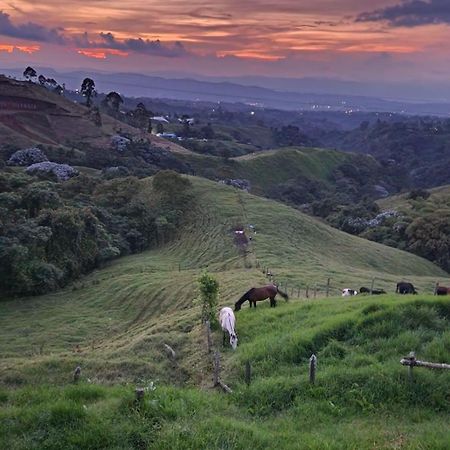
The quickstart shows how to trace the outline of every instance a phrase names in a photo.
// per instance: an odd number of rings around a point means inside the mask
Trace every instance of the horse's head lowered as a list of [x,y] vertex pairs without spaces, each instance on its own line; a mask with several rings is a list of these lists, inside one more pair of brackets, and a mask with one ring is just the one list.
[[237,346],[238,340],[237,334],[233,332],[234,333],[230,333],[230,345],[232,346],[233,350],[236,350]]
[[234,310],[235,312],[240,310],[241,309],[241,305],[238,301],[237,303],[236,301]]

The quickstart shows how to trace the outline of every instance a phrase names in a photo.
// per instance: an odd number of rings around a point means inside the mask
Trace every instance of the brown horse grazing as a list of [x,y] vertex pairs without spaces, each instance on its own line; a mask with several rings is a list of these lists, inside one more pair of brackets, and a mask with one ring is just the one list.
[[235,303],[235,307],[234,311],[239,311],[243,303],[248,300],[250,304],[250,308],[253,305],[256,309],[256,302],[264,299],[270,298],[270,306],[275,308],[276,304],[275,295],[279,294],[288,301],[288,297],[289,298],[287,294],[279,290],[277,286],[271,284],[261,287],[256,288],[252,288],[248,291]]

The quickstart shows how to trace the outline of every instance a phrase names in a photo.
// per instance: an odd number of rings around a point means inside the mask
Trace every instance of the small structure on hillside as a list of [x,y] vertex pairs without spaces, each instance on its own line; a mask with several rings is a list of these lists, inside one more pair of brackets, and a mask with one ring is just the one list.
[[161,123],[170,123],[168,119],[166,117],[162,116],[155,116],[153,117],[149,120]]
[[234,229],[234,242],[236,246],[242,249],[246,248],[249,242],[249,240],[246,235],[245,231],[242,227],[238,227]]
[[244,191],[249,192],[251,187],[249,180],[243,179],[224,179],[219,181],[220,184],[224,184],[235,187]]

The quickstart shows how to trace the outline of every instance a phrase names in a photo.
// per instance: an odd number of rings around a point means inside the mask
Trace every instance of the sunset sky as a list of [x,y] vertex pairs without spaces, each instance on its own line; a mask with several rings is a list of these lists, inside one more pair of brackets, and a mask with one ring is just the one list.
[[368,81],[382,77],[387,80],[446,80],[450,71],[450,0],[218,0],[214,1],[196,0],[119,0],[39,0],[0,0],[0,67],[21,67],[27,64],[64,69],[90,68],[98,70],[154,73],[164,71],[218,75],[267,75],[292,77],[319,76]]

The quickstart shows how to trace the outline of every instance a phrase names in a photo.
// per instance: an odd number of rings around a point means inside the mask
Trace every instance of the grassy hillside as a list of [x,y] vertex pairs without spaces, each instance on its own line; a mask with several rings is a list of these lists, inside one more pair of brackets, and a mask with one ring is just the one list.
[[[0,100],[7,102],[0,112],[0,147],[22,148],[40,144],[84,151],[88,146],[110,150],[110,137],[118,132],[125,133],[134,139],[147,141],[176,153],[190,153],[188,150],[164,139],[144,133],[105,114],[101,114],[101,126],[95,123],[91,110],[83,105],[71,101],[35,83],[16,81],[0,75]],[[31,108],[23,109],[12,106],[12,104],[22,102],[35,104],[36,109]]]
[[[89,366],[83,366],[86,372],[80,385],[42,385],[38,387],[22,387],[11,392],[0,387],[0,445],[4,448],[44,448],[197,449],[201,448],[260,449],[371,449],[376,448],[445,449],[450,438],[448,423],[449,404],[448,393],[449,373],[415,369],[414,382],[409,382],[406,369],[399,364],[399,359],[413,348],[425,360],[447,361],[450,353],[449,302],[434,298],[395,297],[391,295],[380,298],[338,299],[295,302],[273,310],[264,307],[241,310],[237,319],[240,344],[236,352],[225,350],[223,379],[233,388],[230,396],[208,389],[166,387],[150,370],[135,381],[146,389],[144,402],[139,407],[134,401],[133,385],[101,386],[92,379]],[[315,386],[308,383],[308,358],[313,351],[318,357],[318,369]],[[244,379],[244,364],[248,359],[252,364],[252,385],[246,386]],[[40,376],[49,382],[56,365],[49,363]]]
[[[172,379],[161,351],[164,341],[179,351],[181,363],[174,376],[176,380],[199,381],[194,362],[199,357],[196,346],[201,332],[196,326],[199,311],[193,305],[197,278],[204,268],[214,273],[221,283],[221,304],[235,303],[239,295],[252,286],[268,282],[257,265],[269,267],[277,280],[303,289],[317,285],[320,295],[324,295],[326,280],[331,277],[332,295],[338,295],[341,288],[368,285],[375,276],[377,285],[392,292],[398,280],[405,278],[414,282],[422,292],[431,292],[436,279],[445,280],[445,273],[430,263],[415,256],[342,233],[288,207],[209,181],[192,178],[199,209],[192,212],[191,222],[179,230],[179,238],[168,247],[117,260],[107,268],[93,273],[71,287],[56,293],[35,298],[21,299],[0,303],[1,355],[8,358],[2,363],[2,379],[13,384],[37,380],[43,367],[55,364],[54,379],[61,381],[66,378],[68,368],[80,359],[90,366],[98,379],[113,380],[118,376],[125,379],[135,379],[140,374],[151,373],[161,379]],[[253,224],[257,231],[245,254],[233,244],[234,226]],[[75,349],[78,344],[81,348],[81,354]]]
[[[188,162],[198,175],[208,177],[249,179],[252,187],[251,192],[260,195],[267,195],[276,185],[295,179],[307,179],[322,182],[331,186],[333,182],[331,177],[332,171],[344,164],[357,164],[361,156],[350,153],[346,153],[323,149],[302,147],[288,147],[279,149],[251,154],[235,158],[225,159],[211,156],[190,154],[183,157],[184,161]],[[362,156],[366,164],[374,163],[371,157]]]
[[403,212],[415,218],[421,216],[431,214],[436,212],[446,214],[450,211],[450,185],[445,185],[439,187],[427,190],[431,194],[425,198],[419,196],[416,198],[411,198],[411,193],[407,193],[382,199],[377,202],[382,210],[393,209]]
[[428,191],[420,190],[414,190],[408,193],[391,197],[378,201],[378,205],[382,211],[387,211],[390,216],[380,221],[376,226],[372,226],[363,231],[361,236],[406,250],[428,259],[441,267],[446,271],[450,271],[450,188],[448,185],[432,189]]
[[[344,234],[290,208],[217,183],[191,177],[198,205],[187,224],[179,229],[179,238],[169,246],[118,260],[59,293],[38,297],[17,299],[0,303],[0,448],[146,448],[169,449],[228,448],[395,448],[401,444],[410,448],[444,448],[448,438],[448,375],[418,369],[416,383],[410,386],[398,359],[413,348],[423,360],[449,361],[448,301],[430,297],[363,297],[341,299],[338,288],[361,286],[377,277],[376,285],[392,292],[398,279],[409,278],[424,292],[431,292],[436,279],[445,280],[445,273],[428,262],[412,255]],[[275,311],[265,301],[254,311],[245,306],[236,316],[240,344],[236,352],[223,351],[223,379],[235,390],[230,397],[211,390],[211,362],[207,355],[196,297],[196,279],[206,268],[220,281],[221,305],[231,305],[247,288],[267,282],[256,262],[270,268],[278,280],[303,288],[317,284],[320,289],[317,299],[292,298],[290,303],[280,302]],[[256,231],[246,253],[234,245],[234,227],[254,224]],[[320,358],[316,386],[307,383],[307,360],[313,351]],[[133,401],[135,385],[146,387],[146,400],[139,409]],[[254,383],[248,388],[244,383],[244,362],[252,360]],[[76,387],[70,384],[75,366],[82,366],[82,383]],[[326,278],[332,279],[332,298],[323,298]],[[163,344],[169,344],[176,352],[175,362],[167,357]],[[222,336],[216,331],[213,338],[218,347]]]

